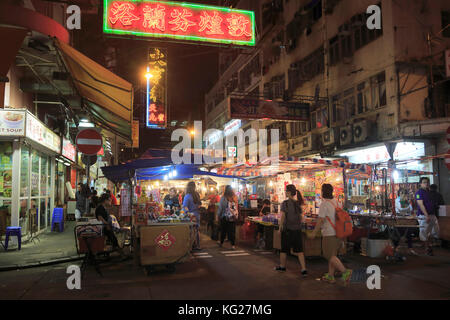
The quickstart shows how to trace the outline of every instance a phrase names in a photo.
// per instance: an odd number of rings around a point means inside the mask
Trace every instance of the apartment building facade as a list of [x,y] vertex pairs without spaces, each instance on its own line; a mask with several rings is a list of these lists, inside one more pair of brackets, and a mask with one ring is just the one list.
[[[356,151],[365,154],[364,159],[354,158],[371,163],[384,160],[385,154],[370,156],[376,147],[395,142],[408,145],[410,156],[434,156],[445,154],[448,149],[445,133],[450,124],[449,93],[450,86],[445,74],[444,52],[450,47],[449,15],[450,5],[449,1],[365,0],[325,0],[281,1],[262,1],[256,11],[258,19],[259,41],[253,51],[230,57],[226,55],[220,59],[223,64],[219,81],[206,97],[206,127],[221,129],[228,121],[226,97],[234,95],[259,97],[261,99],[287,101],[302,101],[310,104],[310,122],[282,122],[261,119],[243,123],[243,128],[280,128],[280,154],[295,156],[319,155],[326,157],[354,156]],[[435,159],[426,164],[414,164],[418,170],[438,172],[433,182],[440,184],[441,190],[449,190],[449,176],[443,160]],[[367,26],[367,10],[373,4],[381,8],[382,29],[370,30]],[[253,4],[240,1],[242,8]]]

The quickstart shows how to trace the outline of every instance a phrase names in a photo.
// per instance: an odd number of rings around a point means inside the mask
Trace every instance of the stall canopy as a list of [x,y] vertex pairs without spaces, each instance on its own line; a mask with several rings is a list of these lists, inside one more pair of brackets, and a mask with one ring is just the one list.
[[267,177],[276,175],[280,173],[298,170],[323,170],[332,167],[349,169],[366,174],[370,174],[371,170],[370,166],[362,164],[352,164],[347,162],[334,160],[330,160],[311,158],[285,157],[281,157],[279,161],[278,165],[269,165],[270,159],[264,162],[260,162],[255,164],[240,164],[230,167],[224,167],[217,168],[215,172],[218,174],[238,176],[243,177]]
[[95,62],[73,48],[55,38],[54,40],[55,46],[60,53],[61,57],[72,77],[75,86],[78,92],[83,98],[84,104],[89,113],[98,124],[131,141],[131,124],[133,113],[133,89],[131,84]]
[[[127,162],[127,163],[115,166],[102,167],[101,169],[104,175],[107,179],[116,183],[119,182],[125,181],[133,177],[140,172],[141,175],[146,176],[144,175],[150,176],[157,175],[156,171],[152,171],[152,169],[156,170],[160,170],[160,168],[176,168],[180,167],[180,174],[183,172],[187,176],[197,175],[200,170],[202,175],[206,175],[229,178],[233,178],[233,176],[225,175],[202,171],[200,169],[201,165],[174,165],[171,156],[171,150],[159,149],[149,149],[139,158],[135,160]],[[165,174],[161,174],[164,172],[159,172],[163,179]],[[176,179],[181,179],[179,175]],[[192,155],[192,161],[194,156]]]
[[190,179],[196,176],[208,176],[224,178],[236,178],[243,179],[238,177],[226,175],[220,175],[209,171],[201,170],[199,165],[193,165],[195,164],[187,165],[183,164],[181,165],[171,165],[162,167],[139,169],[136,172],[136,176],[137,180],[165,180],[172,179],[177,180]]

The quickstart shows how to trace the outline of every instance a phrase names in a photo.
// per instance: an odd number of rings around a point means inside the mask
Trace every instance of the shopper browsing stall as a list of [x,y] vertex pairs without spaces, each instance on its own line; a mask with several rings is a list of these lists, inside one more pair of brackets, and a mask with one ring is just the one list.
[[423,177],[420,180],[420,188],[416,194],[416,199],[418,207],[418,216],[419,220],[420,230],[419,236],[421,241],[425,242],[426,252],[429,256],[433,255],[432,244],[430,240],[431,236],[439,234],[439,226],[438,221],[433,208],[433,203],[429,192],[429,188],[430,182],[429,178]]
[[281,233],[281,242],[280,265],[274,269],[278,271],[286,271],[286,264],[287,254],[290,253],[291,247],[297,255],[302,269],[301,274],[305,277],[307,273],[305,260],[302,243],[301,225],[302,213],[302,206],[304,203],[303,197],[293,184],[286,187],[286,194],[288,199],[283,202],[281,206],[281,217],[279,225],[279,229]]
[[78,186],[78,190],[75,195],[76,199],[76,203],[75,216],[76,220],[79,220],[87,211],[87,205],[86,207],[88,197],[90,192],[88,186],[81,183],[79,183]]
[[171,211],[173,213],[175,209],[180,208],[179,198],[176,189],[172,187],[169,191],[169,195],[168,193],[164,198],[164,206],[166,209],[168,206]]
[[123,258],[124,254],[122,250],[119,246],[117,239],[113,231],[112,224],[109,222],[113,220],[109,218],[109,214],[105,207],[111,206],[111,198],[109,194],[105,193],[99,198],[98,205],[95,212],[96,219],[100,221],[104,224],[104,229],[103,231],[106,236],[113,245],[113,249],[118,251]]
[[218,213],[218,217],[220,222],[221,235],[220,236],[220,247],[222,247],[226,236],[230,242],[234,251],[235,247],[235,237],[236,221],[238,217],[238,206],[237,199],[231,186],[226,186],[224,194],[221,199],[219,205]]
[[195,182],[191,181],[187,185],[186,191],[183,202],[183,207],[187,212],[195,217],[195,224],[194,226],[196,235],[195,238],[194,250],[201,250],[200,245],[200,234],[199,236],[200,217],[199,208],[201,204],[200,195],[196,191],[196,187]]
[[[396,200],[395,208],[397,216],[408,216],[412,215],[413,209],[408,197],[408,191],[405,189],[400,189],[398,192],[398,196]],[[413,249],[412,244],[413,235],[413,231],[408,228],[396,228],[397,238],[393,240],[394,247],[396,251],[397,251],[400,240],[399,238],[402,236],[406,236],[407,240],[409,253],[412,255],[418,255]]]
[[338,202],[333,197],[333,187],[329,184],[322,184],[322,202],[319,208],[319,218],[314,230],[309,237],[314,238],[319,230],[321,230],[322,236],[322,247],[323,255],[328,261],[328,272],[322,278],[322,280],[332,283],[336,283],[335,276],[335,272],[336,270],[342,273],[342,281],[347,282],[351,279],[352,270],[346,268],[342,263],[337,256],[339,250],[343,245],[343,240],[338,238],[337,238],[334,226],[336,225],[336,209],[338,206]]
[[[256,244],[256,248],[259,249],[263,247],[264,243],[263,237],[264,235],[264,226],[261,224],[257,224],[257,227],[255,235]],[[259,216],[262,217],[270,213],[270,208],[271,204],[269,199],[265,199],[263,202],[263,205],[259,213]]]

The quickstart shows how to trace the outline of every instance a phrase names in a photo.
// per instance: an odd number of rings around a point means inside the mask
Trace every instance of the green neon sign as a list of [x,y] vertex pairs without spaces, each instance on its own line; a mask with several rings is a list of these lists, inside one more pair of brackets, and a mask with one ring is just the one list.
[[256,42],[255,15],[253,11],[233,9],[214,6],[166,1],[144,0],[104,0],[103,32],[108,34],[137,36],[141,37],[162,38],[174,40],[194,41],[237,45],[242,46],[254,46]]

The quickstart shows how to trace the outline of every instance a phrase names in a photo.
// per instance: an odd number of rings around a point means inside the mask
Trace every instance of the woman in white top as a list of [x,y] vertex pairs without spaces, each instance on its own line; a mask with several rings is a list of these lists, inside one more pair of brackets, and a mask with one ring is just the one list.
[[335,209],[338,205],[338,202],[333,197],[333,187],[329,184],[322,184],[322,202],[319,209],[319,218],[315,229],[309,237],[314,238],[319,230],[321,230],[322,236],[322,247],[323,255],[329,262],[328,266],[329,270],[322,278],[322,280],[332,283],[336,283],[335,276],[334,278],[336,269],[342,273],[342,281],[347,282],[351,279],[352,270],[346,269],[337,256],[337,254],[343,243],[342,239],[336,238],[336,232],[333,226],[335,223],[335,217],[336,213]]

